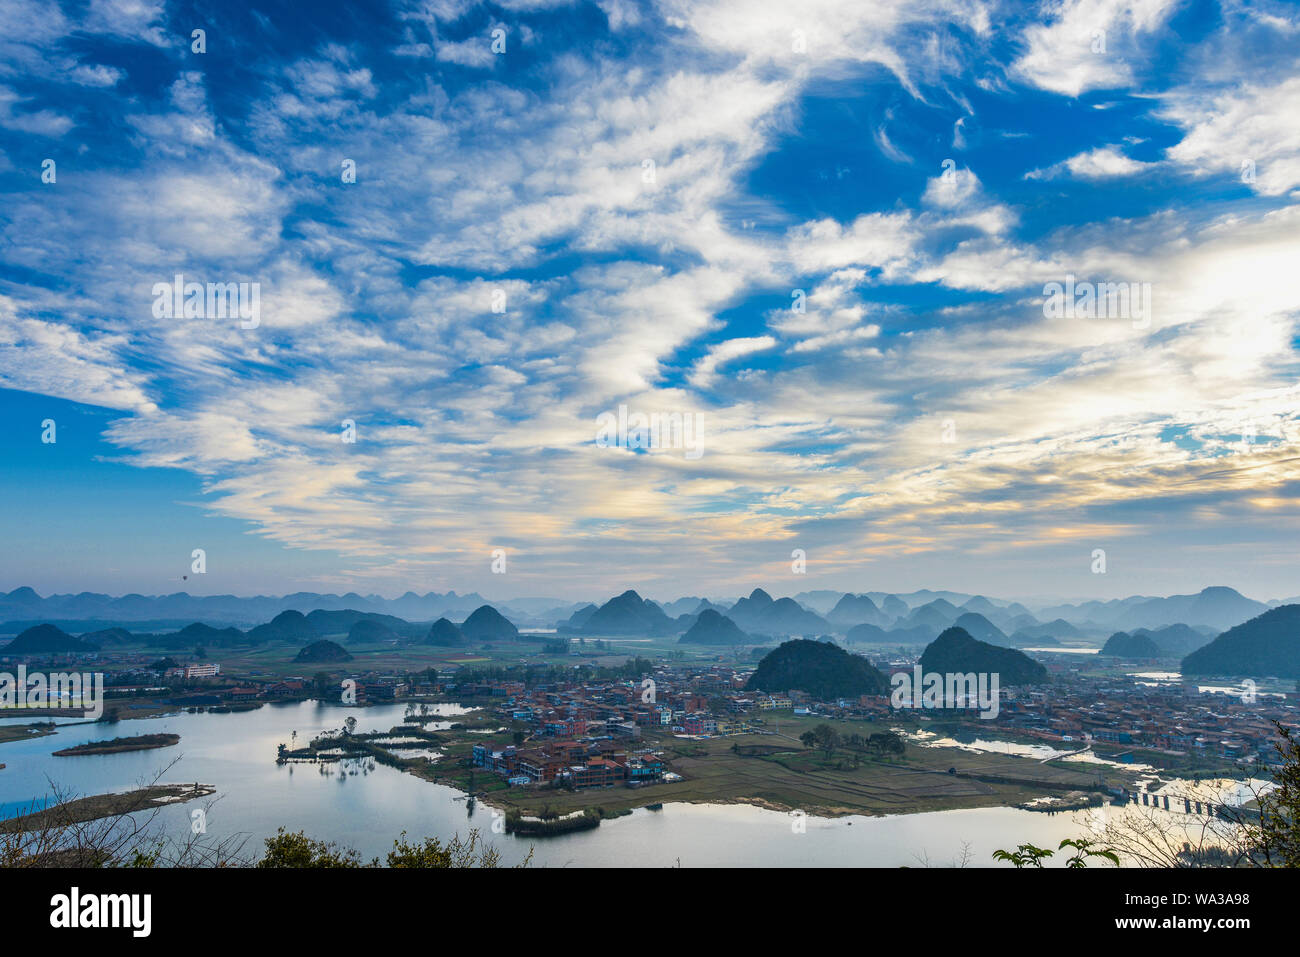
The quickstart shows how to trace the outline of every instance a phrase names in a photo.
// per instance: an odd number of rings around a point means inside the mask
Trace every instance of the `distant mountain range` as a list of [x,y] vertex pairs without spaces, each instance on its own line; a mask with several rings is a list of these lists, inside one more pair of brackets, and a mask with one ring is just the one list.
[[[337,610],[389,615],[409,621],[432,621],[440,617],[460,620],[488,602],[482,595],[429,592],[420,596],[411,591],[395,599],[352,592],[343,595],[303,592],[277,597],[266,596],[240,597],[231,595],[195,596],[184,592],[155,596],[133,594],[117,597],[96,593],[64,594],[42,597],[29,587],[21,587],[0,596],[0,622],[75,621],[94,621],[114,623],[153,622],[165,620],[203,621],[214,624],[248,626],[269,621],[283,611],[307,612]],[[580,604],[554,599],[517,599],[494,604],[513,621],[527,626],[550,627],[557,620],[572,613]]]
[[733,601],[690,596],[659,604],[630,589],[598,603],[572,603],[544,597],[489,603],[476,593],[409,593],[390,600],[377,595],[298,593],[280,597],[192,596],[182,592],[163,596],[82,594],[41,596],[27,586],[0,595],[0,635],[15,635],[37,624],[52,624],[67,633],[93,632],[88,641],[112,644],[120,630],[170,636],[173,647],[193,641],[219,646],[282,640],[304,642],[323,636],[346,635],[352,643],[396,638],[448,646],[517,637],[520,630],[554,628],[561,635],[674,637],[689,634],[706,610],[734,625],[735,632],[710,615],[690,643],[773,643],[785,637],[841,636],[852,643],[926,645],[951,626],[962,627],[977,640],[1003,647],[1049,647],[1065,641],[1101,643],[1108,635],[1150,633],[1165,657],[1189,654],[1216,634],[1266,612],[1271,605],[1247,598],[1229,587],[1214,586],[1193,594],[1052,605],[1032,610],[1018,602],[948,591],[923,590],[907,593],[810,591],[779,599],[760,587]]
[[[1222,586],[1195,594],[1048,608],[1056,617],[1042,623],[1016,602],[999,605],[983,596],[969,596],[958,606],[952,593],[913,593],[926,601],[911,607],[899,596],[841,593],[822,615],[790,597],[775,599],[760,587],[728,606],[701,598],[669,603],[686,610],[672,617],[660,605],[629,589],[600,604],[552,606],[559,635],[677,637],[682,644],[718,647],[773,644],[784,638],[820,637],[814,644],[835,649],[833,634],[852,644],[925,645],[921,663],[933,671],[999,671],[1006,683],[1041,680],[1041,666],[1014,648],[1044,646],[1086,638],[1100,616],[1120,621],[1161,622],[1182,614],[1194,620],[1113,631],[1099,653],[1122,658],[1181,658],[1183,674],[1300,678],[1300,602],[1271,608]],[[442,647],[459,647],[526,638],[508,614],[485,602],[454,618],[442,615],[430,625],[363,608],[284,609],[247,630],[197,620],[171,631],[139,633],[118,625],[104,626],[105,604],[96,600],[91,626],[78,636],[64,626],[68,620],[28,622],[0,652],[5,657],[89,653],[134,641],[166,651],[290,643],[332,654],[331,644],[419,643]],[[44,599],[28,588],[0,596],[0,606],[30,613],[46,604],[66,614],[70,606],[65,595]],[[175,611],[182,600],[176,595],[154,600],[129,595],[121,600],[152,617]],[[232,599],[275,604],[301,600],[301,595],[276,599]],[[802,656],[829,661],[828,652],[804,650]],[[1252,612],[1248,620],[1223,627],[1218,624]],[[1009,635],[999,621],[1016,628]]]
[[328,637],[345,633],[347,644],[373,644],[387,641],[452,646],[519,639],[519,629],[490,605],[481,605],[458,626],[446,619],[440,619],[429,628],[389,615],[361,612],[354,609],[314,610],[306,615],[294,610],[281,612],[268,622],[255,626],[246,632],[234,627],[219,628],[197,621],[177,630],[163,633],[135,633],[120,627],[96,630],[74,637],[51,622],[28,627],[0,649],[1,656],[92,653],[116,644],[139,643],[165,650],[180,651],[189,649],[251,647],[280,642],[315,646]]
[[1215,585],[1192,595],[1178,595],[1162,598],[1134,597],[1106,602],[1085,602],[1078,605],[1060,605],[1040,609],[1040,616],[1058,617],[1077,625],[1107,626],[1112,630],[1131,631],[1138,628],[1156,628],[1179,623],[1221,630],[1229,628],[1267,611],[1270,605],[1247,598],[1231,588]]
[[742,598],[726,612],[727,616],[740,628],[753,634],[773,636],[818,634],[833,630],[829,622],[816,613],[805,608],[792,598],[787,597],[775,600],[763,589],[757,588],[746,598]]

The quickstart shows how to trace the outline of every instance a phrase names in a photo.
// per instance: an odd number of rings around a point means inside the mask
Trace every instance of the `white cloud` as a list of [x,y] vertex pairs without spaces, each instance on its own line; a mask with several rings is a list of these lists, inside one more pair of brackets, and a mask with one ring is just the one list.
[[[442,41],[437,44],[436,55],[439,60],[469,67],[481,68],[493,66],[498,55],[491,48],[491,39],[487,37],[473,37],[460,42]],[[507,51],[509,41],[507,36]]]
[[168,35],[160,21],[165,18],[164,0],[90,0],[86,26],[93,31],[112,34],[123,38],[142,41],[161,47],[174,43],[188,44],[189,30],[184,31],[183,38]]
[[1099,180],[1120,178],[1134,175],[1153,168],[1156,164],[1133,160],[1119,152],[1115,147],[1107,146],[1080,153],[1044,169],[1033,170],[1025,174],[1026,179],[1051,179],[1065,175],[1084,180]]
[[[602,6],[617,29],[664,31],[666,49],[628,64],[591,49],[556,57],[540,85],[505,85],[486,75],[465,89],[416,84],[404,99],[354,54],[331,46],[268,73],[237,132],[216,120],[200,73],[181,72],[162,107],[134,104],[128,122],[143,161],[130,172],[101,167],[35,199],[21,193],[5,214],[6,263],[67,277],[73,291],[10,286],[22,316],[0,323],[0,375],[5,383],[128,411],[109,436],[140,463],[188,468],[205,478],[205,504],[293,547],[339,549],[361,574],[425,579],[441,560],[459,567],[508,538],[551,569],[592,581],[626,561],[628,576],[672,574],[645,556],[675,547],[700,566],[745,562],[795,535],[817,537],[854,567],[867,557],[1009,546],[1068,534],[1080,510],[1129,505],[1200,482],[1197,455],[1158,439],[1170,424],[1209,431],[1242,416],[1281,420],[1294,405],[1296,208],[1280,205],[1196,223],[1180,209],[1021,237],[1018,215],[969,169],[917,176],[920,204],[893,201],[800,222],[746,194],[746,178],[798,123],[797,105],[811,82],[896,74],[909,96],[958,103],[943,87],[994,40],[987,6],[955,3],[669,4],[667,27],[645,9],[611,1]],[[1166,161],[1198,172],[1231,171],[1245,146],[1259,154],[1258,192],[1279,197],[1295,185],[1291,81],[1192,100],[1190,88],[1162,100],[1187,135]],[[1167,4],[1053,3],[1042,31],[1028,30],[1022,74],[1042,87],[1072,94],[1138,79],[1133,53],[1168,16]],[[707,424],[705,456],[606,454],[594,445],[594,415],[624,402],[647,411],[701,411]],[[1100,280],[1155,281],[1158,309],[1150,324],[1047,321],[1037,290],[1068,272]],[[179,270],[198,281],[262,281],[262,326],[152,320],[147,291]],[[399,55],[488,48],[485,36],[452,47],[436,30],[468,10],[449,1],[408,7]],[[1057,171],[1084,180],[1135,175],[1147,168],[1113,146],[1083,144]],[[729,309],[801,287],[807,309],[769,311],[764,330],[726,325]],[[1294,467],[1265,456],[1252,479],[1212,479],[1223,495],[1288,480]],[[981,294],[949,306],[891,305],[922,284]],[[1080,60],[1076,32],[1099,20],[1117,60]],[[112,29],[140,33],[161,21],[147,4]],[[1008,88],[991,63],[975,82],[997,95]],[[559,247],[579,263],[552,276],[544,267]],[[342,418],[358,422],[356,446],[338,441]],[[340,159],[357,160],[358,182],[340,182]],[[956,448],[940,442],[947,419],[957,422]],[[792,49],[793,30],[804,29],[806,55]]]
[[19,304],[0,296],[0,382],[7,388],[43,394],[96,406],[147,413],[156,408],[147,393],[147,377],[131,369],[128,342],[124,336],[83,334],[63,324],[19,315]]
[[1024,52],[1012,67],[1014,72],[1038,87],[1073,97],[1092,89],[1114,89],[1129,86],[1134,80],[1134,63],[1146,62],[1144,45],[1150,43],[1150,34],[1167,19],[1177,4],[1177,0],[1044,0],[1039,9],[1047,22],[1026,26],[1022,38]]
[[87,86],[108,88],[114,86],[122,80],[126,75],[123,70],[101,64],[80,64],[72,70],[72,77],[80,84]]
[[710,346],[705,356],[698,360],[692,373],[692,383],[701,388],[708,388],[716,379],[719,368],[738,359],[776,347],[777,340],[771,336],[761,336],[730,339]]
[[1182,140],[1167,150],[1168,158],[1198,176],[1223,175],[1240,180],[1262,195],[1279,196],[1300,186],[1300,128],[1295,120],[1300,113],[1300,77],[1291,77],[1269,86],[1246,83],[1235,90],[1199,95],[1170,93],[1165,116],[1188,131]]
[[58,137],[65,134],[74,126],[71,118],[50,109],[29,109],[31,101],[24,101],[11,89],[0,85],[0,126],[31,134],[49,137]]

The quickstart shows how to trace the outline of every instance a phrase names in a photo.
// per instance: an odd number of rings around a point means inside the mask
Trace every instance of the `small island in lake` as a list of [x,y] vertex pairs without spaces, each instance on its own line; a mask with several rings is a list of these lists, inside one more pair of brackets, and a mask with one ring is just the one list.
[[75,756],[108,754],[132,751],[156,749],[173,746],[179,743],[181,737],[176,734],[161,733],[129,737],[124,737],[101,741],[88,742],[53,752],[53,756]]

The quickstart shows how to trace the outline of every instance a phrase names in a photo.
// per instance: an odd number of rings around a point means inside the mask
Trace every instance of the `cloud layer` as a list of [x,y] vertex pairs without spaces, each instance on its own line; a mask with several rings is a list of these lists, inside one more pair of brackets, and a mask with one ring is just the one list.
[[[1295,7],[1227,4],[1200,20],[1167,0],[1068,0],[1033,11],[996,3],[501,3],[502,16],[463,2],[406,3],[382,18],[330,8],[312,26],[241,13],[195,25],[161,2],[63,9],[8,3],[0,25],[0,166],[6,170],[0,298],[0,385],[115,410],[104,434],[125,462],[187,470],[202,481],[203,506],[287,547],[338,552],[337,582],[401,590],[414,581],[489,589],[492,548],[512,554],[510,591],[579,594],[635,583],[667,594],[790,578],[794,589],[947,585],[1012,592],[1124,593],[1252,578],[1283,594],[1290,546],[1277,530],[1297,517],[1297,257],[1300,253],[1300,85]],[[154,287],[179,275],[198,283],[258,283],[260,321],[154,316]],[[697,416],[704,454],[599,446],[596,417],[623,405],[634,412]],[[1151,290],[1146,311],[1049,316],[1044,287],[1068,280]],[[1127,579],[1112,586],[1088,574],[1096,547],[1129,556]],[[808,579],[789,575],[792,549],[808,551]],[[193,28],[207,29],[207,53],[192,52]]]

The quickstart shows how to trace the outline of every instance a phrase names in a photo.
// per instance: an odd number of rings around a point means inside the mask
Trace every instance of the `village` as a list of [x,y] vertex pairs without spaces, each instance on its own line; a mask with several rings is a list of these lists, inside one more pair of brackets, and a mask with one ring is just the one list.
[[[1000,689],[997,720],[983,722],[972,707],[922,712],[895,709],[886,694],[819,700],[796,689],[776,694],[745,689],[753,668],[748,662],[700,659],[681,661],[635,659],[613,669],[587,665],[541,668],[523,662],[482,672],[471,665],[413,670],[318,671],[310,675],[224,672],[217,661],[172,662],[159,672],[142,663],[150,656],[117,652],[96,657],[111,670],[106,691],[111,720],[189,709],[240,710],[268,703],[315,698],[364,709],[368,705],[448,701],[472,705],[485,716],[474,730],[479,741],[448,753],[468,766],[499,776],[508,787],[553,786],[578,790],[679,781],[662,743],[759,735],[796,744],[811,718],[832,722],[871,722],[910,734],[934,727],[946,735],[971,735],[1047,745],[1066,751],[1090,750],[1109,761],[1180,770],[1229,770],[1274,763],[1275,720],[1293,726],[1300,721],[1293,695],[1224,689],[1203,692],[1198,685],[1172,680],[1150,680],[1142,673],[1099,673],[1064,655],[1047,656],[1050,684]],[[885,673],[903,672],[916,664],[915,654],[897,650],[878,659]]]

